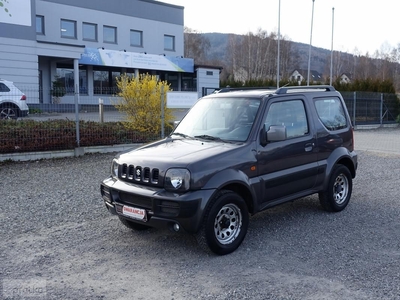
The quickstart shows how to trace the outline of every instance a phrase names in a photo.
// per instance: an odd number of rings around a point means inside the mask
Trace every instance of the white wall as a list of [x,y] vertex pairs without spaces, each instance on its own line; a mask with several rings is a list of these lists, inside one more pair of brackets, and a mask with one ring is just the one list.
[[[131,52],[145,52],[153,54],[161,54],[181,56],[184,52],[183,29],[183,25],[179,25],[162,22],[100,11],[84,8],[43,1],[36,1],[36,14],[45,16],[45,35],[38,35],[36,40],[41,41],[65,43],[95,48],[100,47],[113,50],[121,50],[125,49]],[[60,19],[64,19],[76,21],[77,27],[77,39],[61,38],[60,31]],[[98,42],[86,41],[82,39],[82,22],[97,24],[98,36]],[[103,25],[117,27],[117,44],[103,43]],[[130,29],[143,31],[143,47],[130,47]],[[175,36],[175,51],[164,51],[164,34]]]
[[[220,70],[219,69],[207,68],[199,68],[196,70],[197,74],[197,89],[199,97],[202,97],[202,91],[203,87],[208,88],[213,88],[218,89],[219,87],[219,78],[220,80],[219,74]],[[212,75],[208,75],[211,74],[212,72]]]
[[14,82],[17,87],[38,85],[38,58],[36,54],[35,47],[36,42],[29,40],[13,39],[5,37],[1,38],[0,57],[0,78]]

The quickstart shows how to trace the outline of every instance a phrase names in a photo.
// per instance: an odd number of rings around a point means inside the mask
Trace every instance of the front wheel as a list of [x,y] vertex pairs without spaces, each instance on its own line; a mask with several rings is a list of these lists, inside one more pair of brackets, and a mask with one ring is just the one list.
[[225,190],[218,193],[208,208],[205,214],[202,226],[196,236],[199,245],[202,249],[207,251],[210,250],[219,255],[223,255],[228,254],[234,251],[240,246],[246,235],[249,221],[249,217],[247,205],[241,196],[234,192]]
[[342,165],[336,165],[333,170],[327,187],[326,191],[319,193],[319,199],[322,207],[326,210],[332,212],[338,212],[344,209],[348,205],[352,192],[352,178],[351,174],[349,170],[346,166]]

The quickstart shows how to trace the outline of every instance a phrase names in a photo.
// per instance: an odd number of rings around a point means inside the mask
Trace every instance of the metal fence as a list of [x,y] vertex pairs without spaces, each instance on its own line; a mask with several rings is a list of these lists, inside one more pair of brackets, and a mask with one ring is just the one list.
[[396,123],[396,121],[400,113],[400,102],[396,95],[392,94],[361,92],[341,92],[352,120],[353,125],[366,125],[379,124],[379,125]]
[[[124,127],[122,123],[124,116],[112,104],[119,99],[113,93],[100,95],[92,94],[75,95],[67,94],[59,99],[50,99],[51,91],[40,91],[32,89],[20,89],[26,94],[30,113],[28,117],[21,118],[16,121],[0,120],[0,137],[2,142],[0,146],[0,154],[29,152],[36,151],[53,151],[75,149],[80,147],[116,145],[138,143],[143,143],[159,139],[169,133],[170,128],[165,128],[165,132],[152,135],[134,132]],[[394,95],[375,93],[346,92],[342,93],[352,120],[353,125],[395,123],[400,113],[400,106],[398,98]],[[174,120],[180,120],[186,113],[188,109],[173,109]]]

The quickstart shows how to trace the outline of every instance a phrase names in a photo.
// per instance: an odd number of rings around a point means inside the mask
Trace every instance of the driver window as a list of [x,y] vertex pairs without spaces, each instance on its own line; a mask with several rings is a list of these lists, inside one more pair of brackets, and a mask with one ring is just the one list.
[[275,125],[281,126],[285,126],[288,139],[305,135],[309,133],[307,119],[306,115],[303,101],[299,100],[293,100],[289,101],[275,102],[270,105],[264,123],[268,132],[270,126]]

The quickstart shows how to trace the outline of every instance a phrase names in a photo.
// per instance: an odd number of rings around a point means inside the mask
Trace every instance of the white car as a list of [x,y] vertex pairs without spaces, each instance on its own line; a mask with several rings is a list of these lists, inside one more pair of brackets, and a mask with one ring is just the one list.
[[0,80],[0,119],[16,119],[19,117],[24,117],[28,115],[29,111],[28,105],[26,103],[26,95],[20,91],[17,87],[14,86],[13,82],[1,79]]

